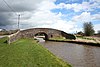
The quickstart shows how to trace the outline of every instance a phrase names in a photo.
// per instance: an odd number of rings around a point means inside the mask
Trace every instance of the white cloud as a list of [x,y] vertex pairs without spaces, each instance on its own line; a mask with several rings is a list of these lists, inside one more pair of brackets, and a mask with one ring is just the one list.
[[[87,22],[92,22],[92,20],[100,20],[100,14],[96,14],[92,15],[88,12],[83,12],[82,14],[74,16],[72,19],[72,21],[76,22],[76,24],[82,22],[80,23],[84,22],[82,23]],[[99,29],[100,31],[100,24],[94,24],[94,29],[96,32],[96,34]],[[81,30],[82,32],[82,27],[80,30],[76,27],[77,32],[79,30],[80,31]],[[75,29],[74,28],[74,30],[75,30]]]
[[96,24],[95,26],[94,24],[94,29],[96,33],[100,30],[100,24]]
[[89,12],[83,12],[79,15],[75,15],[72,19],[72,21],[79,22],[89,22],[93,20],[100,20],[100,13],[91,15],[91,13]]
[[100,20],[100,13],[98,14],[96,14],[92,15],[92,20]]
[[100,3],[100,0],[89,0],[92,2],[96,2]]
[[39,25],[44,24],[50,24],[54,23],[57,19],[60,19],[60,17],[59,17],[55,14],[49,11],[38,11],[34,12],[34,13],[30,19],[28,21],[32,23],[34,22],[35,23]]
[[[88,2],[84,2],[81,4],[73,3],[75,4],[68,4],[60,3],[59,5],[55,5],[54,2],[57,0],[41,0],[43,1],[37,0],[30,0],[28,3],[28,5],[26,0],[22,1],[16,0],[15,5],[13,3],[12,5],[14,5],[13,7],[15,7],[17,8],[16,9],[20,9],[21,10],[19,10],[21,14],[20,27],[21,28],[25,29],[26,28],[40,27],[51,28],[62,30],[66,32],[70,32],[69,33],[78,31],[82,30],[81,28],[79,29],[76,24],[78,24],[74,22],[84,22],[91,21],[93,19],[99,19],[100,15],[99,17],[99,14],[92,15],[88,12],[84,12],[80,15],[77,15],[72,18],[73,21],[68,21],[64,20],[61,18],[63,15],[63,14],[59,12],[60,13],[54,13],[50,11],[53,9],[58,8],[62,8],[71,9],[75,11],[76,12],[82,11],[82,10],[86,11],[91,9],[91,7],[94,8],[94,5],[90,5]],[[16,22],[16,24],[17,24],[17,19],[17,15],[15,18],[15,14],[14,16],[11,16],[10,20],[13,20],[13,22]],[[17,25],[12,25],[14,26],[11,26],[7,25],[6,27],[11,29],[11,28],[15,29],[13,28],[17,28]],[[23,7],[25,8],[21,9],[19,8]],[[18,7],[16,7],[16,6],[19,5]],[[30,8],[27,8],[28,6]],[[96,3],[95,5],[97,5]],[[25,6],[27,5],[27,7]],[[22,5],[23,3],[23,6]],[[22,11],[23,10],[25,11]]]
[[32,26],[32,24],[36,26],[34,27],[39,27],[52,28],[62,30],[66,32],[72,32],[72,28],[73,30],[75,28],[75,24],[74,26],[73,22],[68,22],[62,19],[61,18],[62,14],[60,12],[59,14],[53,13],[49,11],[45,10],[47,11],[36,11],[29,20],[27,20],[29,24],[31,24]]
[[1,29],[0,29],[1,32],[3,30]]
[[58,7],[54,4],[54,0],[45,0],[40,3],[36,5],[38,6],[37,10],[42,10],[40,11],[44,10],[42,11],[46,10],[49,10],[57,8]]
[[91,20],[91,16],[89,12],[84,12],[80,15],[77,15],[72,18],[72,21],[79,22],[90,22]]
[[82,2],[82,4],[77,3],[69,4],[62,3],[58,4],[56,8],[60,8],[71,9],[75,11],[75,12],[86,11],[93,11],[94,8],[99,8],[100,6],[97,2],[95,2],[92,4],[89,3],[91,2]]
[[71,21],[69,22],[62,20],[56,20],[58,21],[52,24],[48,24],[50,25],[46,24],[48,25],[44,24],[40,26],[40,25],[36,27],[48,28],[52,28],[64,31],[68,33],[76,32],[76,28],[75,23],[74,25]]
[[[66,32],[73,32],[71,31],[75,29],[75,24],[72,23],[74,22],[68,21],[61,19],[61,16],[63,16],[63,14],[59,12],[57,15],[57,13],[53,13],[49,10],[56,8],[56,4],[55,6],[54,2],[50,1],[44,1],[39,4],[38,5],[37,9],[34,11],[30,13],[27,12],[23,13],[24,14],[22,15],[27,17],[27,15],[28,15],[32,16],[30,18],[25,20],[26,19],[22,19],[21,21],[21,25],[30,26],[26,28],[36,27],[40,27],[51,28],[62,30]],[[25,17],[21,17],[24,18],[25,18]],[[23,28],[25,28],[24,26]]]

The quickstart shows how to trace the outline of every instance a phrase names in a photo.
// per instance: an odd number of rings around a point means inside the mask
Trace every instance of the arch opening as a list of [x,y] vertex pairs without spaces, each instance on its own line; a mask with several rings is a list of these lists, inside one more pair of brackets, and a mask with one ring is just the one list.
[[39,38],[43,38],[44,40],[48,40],[49,39],[47,34],[43,32],[39,32],[34,35],[34,36]]

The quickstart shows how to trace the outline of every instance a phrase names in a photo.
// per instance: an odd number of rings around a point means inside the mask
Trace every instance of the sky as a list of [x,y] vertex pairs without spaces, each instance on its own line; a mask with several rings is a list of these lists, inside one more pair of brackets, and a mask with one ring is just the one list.
[[[5,29],[9,30],[14,29],[18,29],[18,14],[20,14],[20,29],[38,28],[52,28],[64,31],[68,33],[75,33],[81,31],[83,31],[83,23],[86,22],[92,22],[93,25],[96,32],[99,30],[100,30],[100,0],[4,0],[0,0],[0,29]],[[10,7],[10,8],[6,5],[8,4]],[[7,2],[7,4],[4,2],[5,1]]]

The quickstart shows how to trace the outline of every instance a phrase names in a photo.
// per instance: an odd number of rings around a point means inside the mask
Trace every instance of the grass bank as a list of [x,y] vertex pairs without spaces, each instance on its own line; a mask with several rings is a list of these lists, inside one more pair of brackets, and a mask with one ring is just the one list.
[[48,51],[48,50],[37,43],[36,42],[34,39],[21,39],[9,45],[5,43],[4,43],[6,39],[7,38],[4,38],[0,39],[0,67],[72,67],[67,63],[58,58]]
[[75,43],[79,44],[88,45],[95,46],[99,46],[100,48],[100,40],[99,40],[95,38],[96,39],[89,37],[77,37],[77,39],[76,40],[66,39],[63,37],[55,37],[57,38],[52,38],[48,40],[50,41],[63,42]]

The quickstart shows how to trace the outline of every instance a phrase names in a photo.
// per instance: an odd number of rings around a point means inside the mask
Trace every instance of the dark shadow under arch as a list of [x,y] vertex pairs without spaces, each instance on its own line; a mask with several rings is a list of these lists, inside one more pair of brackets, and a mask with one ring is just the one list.
[[46,37],[42,39],[47,40],[49,39],[47,34],[43,32],[39,32],[34,35],[35,36],[44,36]]

